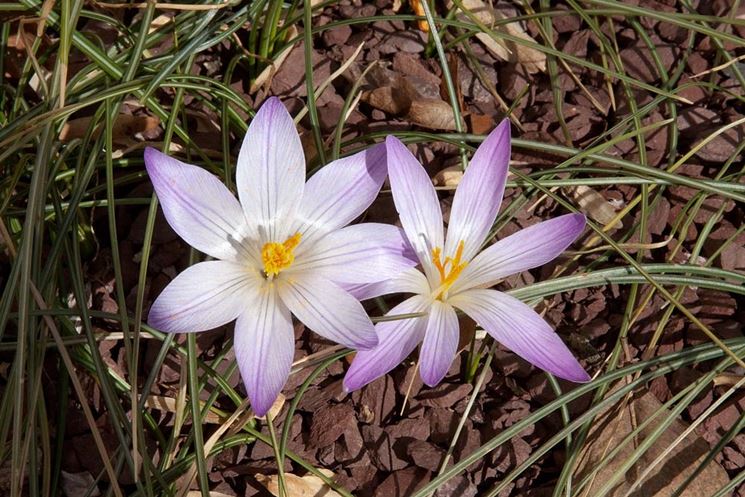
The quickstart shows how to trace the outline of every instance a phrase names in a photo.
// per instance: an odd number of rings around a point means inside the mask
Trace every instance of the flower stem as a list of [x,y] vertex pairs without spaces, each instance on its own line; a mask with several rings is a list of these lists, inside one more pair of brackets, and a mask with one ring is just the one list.
[[274,453],[278,471],[278,489],[279,497],[287,497],[284,475],[284,458],[280,451],[280,447],[273,424],[273,420],[270,413],[268,411],[265,416],[270,436],[272,448]]

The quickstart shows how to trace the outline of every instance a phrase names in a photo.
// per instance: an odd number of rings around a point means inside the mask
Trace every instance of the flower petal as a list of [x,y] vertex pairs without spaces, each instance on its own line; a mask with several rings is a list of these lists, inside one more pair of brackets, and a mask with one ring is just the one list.
[[298,230],[302,235],[304,241],[313,240],[324,233],[345,226],[363,213],[376,198],[386,177],[386,150],[384,144],[378,144],[351,156],[333,161],[319,170],[307,181],[301,204],[298,210],[298,219],[302,226]]
[[145,164],[167,221],[180,237],[196,249],[215,258],[236,261],[248,255],[244,246],[248,230],[244,214],[236,198],[216,176],[201,168],[178,161],[148,146],[144,153]]
[[277,285],[280,298],[295,316],[313,331],[328,339],[351,348],[364,349],[373,347],[378,343],[374,327],[359,301],[347,292],[331,281],[308,272],[302,273],[293,273],[285,280],[278,280]]
[[394,226],[380,223],[363,223],[336,230],[329,233],[308,249],[297,254],[296,261],[292,266],[292,271],[309,271],[338,283],[370,283],[392,278],[415,264],[414,255],[402,230]]
[[270,409],[288,378],[294,355],[294,333],[290,312],[277,297],[275,289],[267,285],[258,293],[238,318],[235,329],[234,346],[236,358],[253,410],[257,416],[263,416]]
[[362,284],[342,284],[342,287],[359,300],[364,300],[384,295],[396,293],[430,294],[430,289],[429,284],[426,278],[422,272],[415,268],[410,268],[390,279],[374,283]]
[[[427,323],[427,317],[416,317],[407,319],[379,322],[376,327],[380,342],[378,346],[370,350],[358,351],[343,381],[345,391],[354,391],[382,376],[393,369],[406,358],[423,339]],[[390,310],[386,315],[393,315],[414,313],[427,311],[428,305],[428,299],[419,295],[415,295]]]
[[585,225],[585,217],[581,214],[569,214],[536,224],[498,241],[483,251],[468,265],[450,290],[451,295],[471,288],[492,286],[504,277],[542,265],[554,259],[570,245],[581,233]]
[[452,256],[455,252],[460,241],[464,242],[463,260],[468,261],[478,252],[493,224],[502,201],[508,170],[511,147],[510,124],[508,119],[504,119],[487,137],[474,154],[455,193],[449,220],[445,254]]
[[472,318],[498,341],[529,362],[561,378],[576,382],[585,382],[591,379],[561,339],[539,315],[525,304],[511,296],[494,290],[482,289],[472,289],[449,299],[450,304],[460,309]]
[[436,386],[446,375],[455,357],[460,337],[458,320],[455,311],[451,305],[435,299],[431,306],[425,335],[420,353],[420,374],[424,383],[431,387]]
[[300,139],[293,120],[279,99],[271,97],[261,107],[251,122],[242,144],[238,159],[236,174],[236,182],[240,200],[248,220],[258,225],[262,244],[270,241],[281,242],[286,239],[303,193],[305,178],[305,159]]
[[165,332],[194,332],[212,329],[234,320],[238,315],[246,309],[246,303],[256,292],[262,280],[258,273],[253,274],[243,266],[227,261],[209,261],[193,265],[178,275],[161,293],[152,305],[148,317],[149,325]]
[[401,219],[401,223],[414,250],[428,275],[435,273],[432,262],[432,249],[436,247],[443,247],[443,224],[442,215],[438,198],[432,183],[425,170],[403,143],[393,136],[387,136],[386,141],[389,179],[391,184],[391,189],[395,205]]

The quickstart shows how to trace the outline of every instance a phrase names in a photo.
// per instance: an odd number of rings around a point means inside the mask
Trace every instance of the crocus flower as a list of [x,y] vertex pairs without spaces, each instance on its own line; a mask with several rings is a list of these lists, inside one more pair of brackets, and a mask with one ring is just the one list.
[[166,332],[196,332],[215,328],[236,319],[234,338],[235,356],[255,414],[264,416],[287,380],[294,355],[294,335],[291,314],[319,335],[351,348],[366,349],[377,345],[375,329],[360,303],[342,285],[369,283],[391,277],[415,264],[405,256],[408,245],[401,230],[390,225],[367,223],[344,227],[367,209],[379,192],[386,175],[385,145],[381,144],[323,167],[305,183],[305,158],[293,120],[279,100],[272,97],[261,107],[249,126],[238,157],[236,179],[239,201],[216,176],[201,168],[178,161],[149,147],[145,152],[146,167],[169,224],[190,245],[215,259],[193,265],[177,276],[154,301],[147,320],[151,326]]
[[395,136],[386,138],[389,177],[394,202],[407,236],[415,251],[422,270],[411,268],[389,282],[352,288],[363,298],[394,292],[415,294],[389,311],[391,315],[423,313],[422,317],[380,322],[376,327],[380,343],[375,349],[358,352],[344,380],[345,389],[352,391],[387,373],[403,360],[422,342],[419,360],[421,378],[429,387],[438,384],[446,374],[456,354],[459,341],[459,327],[456,308],[471,317],[494,338],[531,363],[562,378],[579,382],[589,380],[587,374],[552,328],[529,306],[506,294],[489,288],[507,276],[547,263],[561,253],[584,230],[585,218],[580,214],[565,215],[535,225],[507,237],[482,250],[501,204],[507,175],[510,152],[510,123],[504,120],[486,139],[475,153],[455,193],[446,237],[438,197],[426,172],[407,148]]

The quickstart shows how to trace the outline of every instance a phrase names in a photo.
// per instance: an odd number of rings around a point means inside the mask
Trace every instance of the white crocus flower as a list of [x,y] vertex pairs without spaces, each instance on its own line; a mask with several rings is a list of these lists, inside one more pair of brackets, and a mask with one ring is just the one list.
[[218,178],[203,169],[179,161],[150,148],[145,151],[145,163],[167,221],[188,244],[217,260],[198,263],[178,275],[153,302],[148,319],[150,325],[166,332],[196,332],[215,328],[236,319],[234,339],[235,356],[255,413],[265,415],[287,380],[295,351],[292,315],[321,336],[354,349],[368,349],[378,344],[374,327],[359,301],[341,286],[369,283],[387,279],[414,265],[405,255],[408,245],[400,229],[389,225],[369,223],[346,226],[366,210],[378,194],[386,175],[386,148],[382,144],[324,166],[305,183],[305,157],[293,120],[279,100],[273,97],[263,105],[250,124],[238,157],[236,180],[240,203]]

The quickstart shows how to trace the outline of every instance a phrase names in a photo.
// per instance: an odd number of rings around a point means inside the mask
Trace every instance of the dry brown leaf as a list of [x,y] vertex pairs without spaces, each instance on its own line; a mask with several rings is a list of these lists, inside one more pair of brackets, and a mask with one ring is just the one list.
[[[521,64],[530,73],[544,72],[546,68],[546,57],[543,52],[527,46],[509,41],[491,37],[489,34],[481,32],[475,36],[482,42],[487,49],[500,59]],[[496,20],[508,19],[501,13],[496,11],[482,0],[462,0],[462,7],[471,13],[482,23],[491,27]],[[514,22],[493,27],[493,31],[500,32],[529,41],[535,42],[519,22]],[[468,17],[464,14],[459,14],[459,19],[469,22]]]
[[[709,444],[697,435],[690,434],[668,453],[663,462],[653,469],[635,489],[630,488],[636,478],[682,434],[689,426],[677,418],[646,452],[636,462],[630,469],[624,472],[624,477],[604,496],[611,497],[621,497],[627,495],[631,497],[667,497],[673,495],[678,486],[689,477],[710,450]],[[598,415],[589,434],[587,441],[580,454],[575,474],[578,481],[598,467],[598,462],[606,458],[640,423],[653,417],[662,405],[654,395],[646,391],[639,392],[621,409],[618,405]],[[650,436],[663,420],[670,419],[670,412],[662,412],[642,430],[635,441],[623,446],[610,462],[600,469],[581,495],[594,496],[620,470],[623,463],[646,437]],[[713,461],[707,464],[679,497],[693,497],[710,495],[729,482],[728,473],[717,463]]]
[[364,93],[361,99],[373,107],[393,115],[399,115],[404,113],[411,107],[411,100],[406,93],[399,90],[391,86],[382,86]]
[[[285,474],[284,477],[286,493],[290,497],[342,497],[338,493],[325,484],[319,477],[309,474],[302,477],[292,474]],[[269,476],[258,474],[255,477],[260,483],[266,487],[269,492],[279,497],[278,476],[274,475]],[[322,469],[319,471],[329,478],[333,477],[334,473],[328,470]]]
[[744,377],[741,375],[729,373],[721,373],[714,378],[714,386],[731,386],[736,385],[742,381]]
[[[163,396],[151,395],[146,400],[145,405],[150,408],[168,412],[175,413],[177,408],[177,402],[176,398]],[[203,418],[203,423],[216,424],[221,424],[224,420],[219,416],[213,412],[209,411]]]
[[456,122],[452,107],[446,102],[436,99],[419,99],[411,102],[407,116],[409,120],[417,125],[431,129],[451,131],[456,130]]
[[454,165],[445,168],[436,173],[433,179],[434,186],[455,187],[461,182],[464,172],[460,165]]
[[[593,220],[604,225],[608,225],[616,215],[614,207],[598,192],[594,189],[586,185],[579,185],[569,189],[569,193],[585,213]],[[618,229],[624,227],[620,219],[612,226]]]
[[[114,142],[117,142],[133,138],[135,134],[152,130],[159,126],[160,122],[159,118],[154,116],[119,114],[114,124],[113,135]],[[88,116],[67,121],[62,128],[59,137],[61,141],[66,142],[75,139],[84,137],[91,123],[92,117]]]

